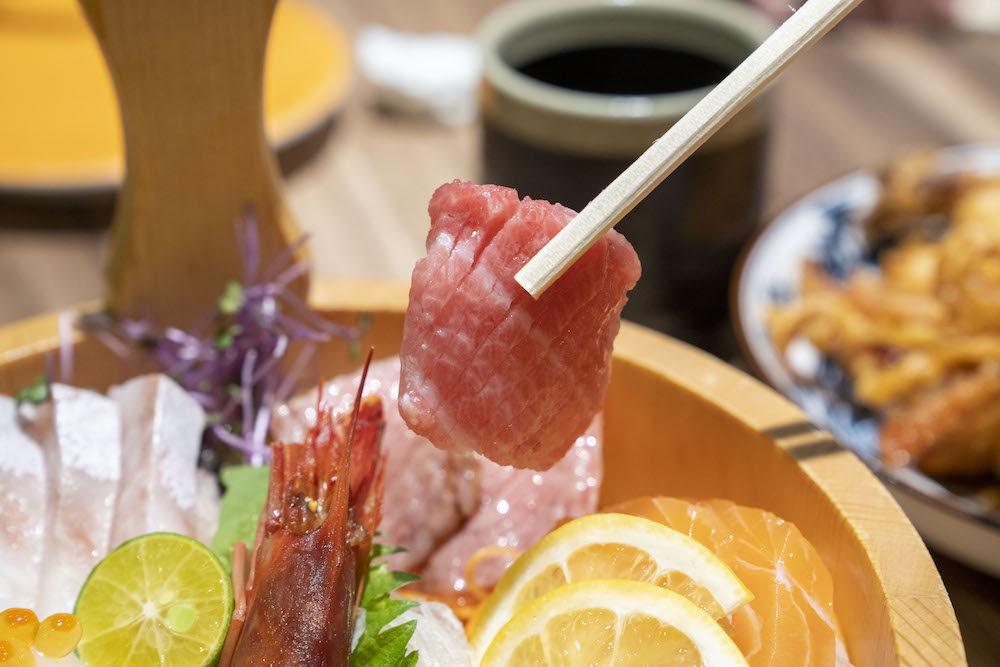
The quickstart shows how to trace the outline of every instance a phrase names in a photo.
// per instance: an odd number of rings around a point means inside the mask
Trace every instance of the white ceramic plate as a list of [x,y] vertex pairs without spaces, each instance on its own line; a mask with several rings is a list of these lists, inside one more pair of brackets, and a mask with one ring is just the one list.
[[[831,364],[819,364],[817,374],[827,373],[825,382],[807,383],[793,378],[781,361],[765,324],[765,309],[797,297],[803,260],[819,260],[829,271],[843,275],[870,261],[861,226],[880,198],[880,181],[875,171],[861,170],[847,175],[816,190],[783,212],[758,236],[747,251],[738,274],[733,303],[733,318],[748,355],[764,378],[801,407],[812,420],[830,431],[839,442],[856,452],[886,484],[927,542],[941,551],[976,568],[1000,577],[1000,514],[980,502],[975,496],[958,493],[914,469],[887,470],[879,458],[877,420],[872,414],[829,389],[839,371]],[[1000,173],[1000,144],[953,147],[939,152],[937,165],[942,174],[961,172]]]

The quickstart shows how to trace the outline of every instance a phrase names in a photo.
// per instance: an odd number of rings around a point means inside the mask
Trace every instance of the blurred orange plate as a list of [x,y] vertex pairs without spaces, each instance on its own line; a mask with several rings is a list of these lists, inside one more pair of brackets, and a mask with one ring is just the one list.
[[[109,191],[118,187],[124,169],[121,125],[111,80],[98,47],[75,0],[0,0],[0,63],[16,63],[11,67],[0,67],[0,90],[4,103],[0,105],[0,192],[57,195]],[[310,134],[338,112],[346,99],[352,77],[350,43],[345,31],[323,12],[299,0],[282,0],[277,7],[268,48],[265,78],[265,109],[268,139],[279,150]]]

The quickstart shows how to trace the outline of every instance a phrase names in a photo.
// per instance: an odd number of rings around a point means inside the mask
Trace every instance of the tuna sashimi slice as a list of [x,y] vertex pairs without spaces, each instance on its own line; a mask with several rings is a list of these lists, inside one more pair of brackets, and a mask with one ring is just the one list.
[[205,417],[203,410],[193,398],[170,378],[160,373],[135,378],[110,390],[109,395],[118,405],[121,416],[122,434],[122,481],[117,501],[110,544],[111,549],[132,537],[151,532],[164,531],[196,536],[198,531],[196,469]]
[[602,405],[609,378],[612,347],[627,294],[641,275],[637,255],[623,236],[611,230],[535,302],[515,281],[515,273],[576,215],[571,209],[541,201],[521,200],[513,189],[455,181],[438,188],[430,202],[431,229],[426,243],[428,254],[414,268],[401,348],[402,368],[399,409],[410,428],[446,451],[475,451],[502,465],[545,470],[560,460]]
[[597,509],[603,466],[601,445],[602,419],[600,413],[558,463],[547,471],[541,472],[497,465],[482,457],[479,475],[482,492],[477,512],[451,539],[435,551],[423,569],[420,587],[429,592],[444,595],[464,592],[469,586],[466,577],[467,563],[481,548],[492,546],[510,549],[509,555],[482,560],[475,570],[476,583],[485,588],[493,587],[518,553],[527,549],[563,521],[594,513]]
[[[402,419],[396,406],[398,394],[400,361],[398,357],[373,362],[369,368],[364,390],[364,395],[377,394],[383,402],[386,423],[382,442],[385,465],[383,516],[379,529],[385,536],[384,541],[407,550],[389,557],[391,568],[413,571],[428,558],[435,547],[452,535],[478,506],[479,488],[477,479],[478,461],[470,455],[439,450],[428,441],[410,431]],[[272,436],[279,441],[296,442],[303,440],[306,431],[316,420],[317,391],[311,390],[278,407],[272,423]],[[349,410],[352,404],[361,378],[359,372],[338,376],[323,387],[323,402],[337,410]]]
[[41,447],[22,430],[18,423],[16,401],[8,397],[0,395],[0,512],[0,610],[12,607],[33,607],[37,596],[43,551],[47,496],[46,487],[46,472]]
[[42,445],[48,473],[48,501],[46,535],[38,598],[34,610],[40,618],[53,613],[71,611],[80,588],[93,567],[109,550],[113,514],[121,470],[121,427],[117,405],[114,401],[94,392],[54,383],[51,388],[52,400],[38,408],[28,427],[32,435]]

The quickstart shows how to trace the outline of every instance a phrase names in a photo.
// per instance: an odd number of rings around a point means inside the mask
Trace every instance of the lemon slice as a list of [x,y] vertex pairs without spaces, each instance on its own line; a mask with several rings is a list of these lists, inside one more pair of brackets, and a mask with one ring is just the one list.
[[83,636],[76,653],[85,665],[116,665],[122,667],[161,665],[180,667],[212,664],[218,660],[232,615],[234,602],[231,582],[217,556],[199,541],[173,533],[154,533],[135,538],[120,545],[94,568],[81,589],[74,611],[83,629]]
[[747,665],[743,655],[718,623],[702,610],[680,595],[650,583],[621,580],[592,580],[563,586],[539,598],[522,609],[503,627],[485,653],[479,667],[543,667],[547,665],[586,665],[616,667],[667,665],[674,667],[727,667]]
[[564,584],[595,579],[619,579],[647,582],[680,594],[702,609],[713,619],[721,618],[752,599],[753,595],[724,563],[700,543],[660,523],[629,515],[608,513],[588,516],[567,523],[549,534],[520,556],[499,581],[470,632],[470,639],[477,656],[481,656],[503,625],[521,609],[542,595]]

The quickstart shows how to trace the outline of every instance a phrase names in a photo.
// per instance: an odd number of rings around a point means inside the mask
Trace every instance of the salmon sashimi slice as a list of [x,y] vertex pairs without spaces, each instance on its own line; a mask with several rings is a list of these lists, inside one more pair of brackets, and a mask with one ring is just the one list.
[[[400,363],[398,356],[370,363],[363,391],[363,396],[378,395],[384,406],[385,428],[382,444],[385,471],[383,517],[379,528],[388,543],[406,549],[389,557],[390,568],[415,571],[430,555],[437,546],[453,534],[477,508],[479,503],[478,460],[469,454],[441,451],[407,427],[397,409]],[[286,442],[300,442],[316,421],[317,391],[311,390],[297,396],[277,409],[273,418],[271,433],[275,440]],[[324,405],[341,414],[350,410],[356,395],[361,371],[336,377],[324,385],[322,399]]]
[[427,254],[414,268],[403,334],[399,410],[411,429],[447,451],[476,451],[499,464],[543,470],[559,462],[602,405],[609,379],[613,339],[617,334],[627,294],[641,275],[638,257],[624,237],[611,230],[536,301],[515,281],[514,274],[576,215],[564,206],[519,197],[513,189],[455,181],[438,188],[429,205],[431,228],[426,242]]
[[121,427],[117,405],[114,401],[94,392],[54,383],[51,387],[52,401],[39,406],[25,428],[42,446],[48,474],[47,487],[48,492],[46,534],[38,597],[34,609],[40,618],[50,614],[72,610],[79,590],[92,569],[108,551],[111,537],[112,518],[121,471]]
[[602,438],[603,416],[599,413],[562,459],[550,469],[541,472],[498,465],[482,457],[480,475],[481,495],[477,512],[456,534],[434,552],[421,573],[423,579],[418,585],[423,591],[444,596],[462,594],[472,586],[466,579],[468,562],[483,548],[497,547],[507,553],[486,559],[474,568],[475,583],[484,588],[493,587],[518,554],[531,546],[563,521],[594,513],[598,507],[600,485],[603,477]]
[[0,610],[12,607],[33,607],[37,596],[40,570],[43,553],[47,496],[46,489],[46,473],[41,447],[22,430],[18,422],[18,408],[14,399],[0,395],[0,514]]
[[205,421],[204,412],[195,400],[170,378],[160,373],[138,377],[111,389],[109,395],[117,404],[121,415],[122,435],[122,479],[115,512],[110,545],[111,549],[131,538],[146,533],[163,531],[195,536],[198,532],[196,468]]
[[842,667],[850,664],[837,625],[833,607],[833,581],[829,571],[814,548],[793,524],[763,510],[739,506],[727,500],[687,501],[671,498],[640,498],[609,508],[610,512],[627,513],[657,521],[688,535],[708,547],[736,574],[755,596],[752,601],[720,621],[733,638],[751,667]]

